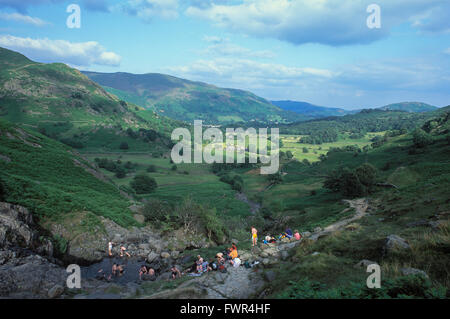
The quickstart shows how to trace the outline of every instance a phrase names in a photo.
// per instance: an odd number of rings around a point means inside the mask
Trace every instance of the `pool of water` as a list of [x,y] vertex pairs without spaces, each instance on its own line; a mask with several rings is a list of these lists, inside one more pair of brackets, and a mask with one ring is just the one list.
[[[131,282],[140,283],[139,274],[139,270],[143,264],[144,265],[149,266],[144,261],[140,261],[135,259],[121,258],[106,258],[99,262],[85,267],[81,267],[81,272],[82,278],[86,278],[88,279],[95,278],[99,279],[99,275],[104,275],[107,277],[112,274],[112,267],[114,263],[122,265],[124,269],[122,275],[111,276],[111,282],[117,282],[115,283],[125,284]],[[100,269],[103,272],[99,272]]]

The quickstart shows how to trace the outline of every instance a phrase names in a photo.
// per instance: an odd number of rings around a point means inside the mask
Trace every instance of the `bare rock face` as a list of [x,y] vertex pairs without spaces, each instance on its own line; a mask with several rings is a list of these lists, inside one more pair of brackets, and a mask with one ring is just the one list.
[[33,231],[30,226],[33,223],[32,216],[26,208],[19,206],[1,202],[0,205],[0,247],[17,246],[27,248],[32,246],[34,237]]

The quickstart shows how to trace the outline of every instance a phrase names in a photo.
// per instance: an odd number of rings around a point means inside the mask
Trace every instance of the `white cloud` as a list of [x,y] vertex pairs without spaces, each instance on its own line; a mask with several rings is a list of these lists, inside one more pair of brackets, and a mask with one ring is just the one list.
[[6,13],[0,12],[0,18],[1,20],[14,21],[23,23],[30,24],[37,26],[43,26],[49,24],[49,23],[38,18],[25,15],[18,13]]
[[248,90],[268,99],[288,99],[306,101],[319,105],[356,108],[379,106],[400,100],[423,101],[438,105],[443,103],[438,101],[448,100],[448,87],[450,87],[450,66],[448,62],[436,61],[428,57],[378,61],[376,62],[368,61],[352,65],[342,65],[330,70],[307,67],[291,66],[273,63],[264,63],[248,59],[235,59],[227,57],[222,57],[209,60],[203,59],[187,65],[162,69],[162,72],[182,77],[214,84],[218,86],[238,88]]
[[302,80],[307,81],[311,80],[320,81],[331,78],[338,75],[328,70],[305,67],[292,67],[279,64],[268,63],[264,63],[247,59],[243,59],[225,58],[223,57],[210,60],[198,60],[188,66],[169,67],[164,71],[173,73],[183,77],[191,78],[208,82],[220,82],[220,85],[239,87],[245,86],[247,89],[261,87],[267,85],[284,85],[295,80]]
[[46,38],[42,39],[23,38],[9,35],[0,35],[0,46],[13,50],[18,51],[25,55],[31,59],[43,62],[60,62],[78,66],[89,66],[93,64],[99,65],[116,66],[120,65],[121,57],[115,53],[106,51],[98,42],[93,41],[76,43],[63,40],[51,40]]
[[274,53],[268,50],[263,50],[253,51],[247,48],[242,47],[234,44],[217,44],[207,47],[202,53],[213,55],[243,57],[267,58],[269,59],[275,57]]
[[417,28],[432,31],[441,31],[447,29],[449,25],[447,18],[450,6],[447,0],[377,0],[376,2],[381,8],[381,17],[382,25],[381,29],[368,29],[366,22],[368,15],[366,8],[374,0],[319,0],[315,1],[307,0],[245,0],[241,2],[226,5],[214,4],[204,7],[192,6],[186,9],[186,15],[211,21],[214,25],[245,34],[260,37],[270,37],[296,44],[311,43],[318,43],[336,46],[360,43],[370,43],[388,35],[392,27],[408,21],[412,22],[415,16],[430,11],[425,20],[416,18],[414,24]]
[[151,22],[154,18],[159,17],[166,19],[173,19],[179,17],[178,11],[179,5],[178,0],[129,0],[125,3],[121,4],[115,7],[132,16],[136,16],[146,22]]

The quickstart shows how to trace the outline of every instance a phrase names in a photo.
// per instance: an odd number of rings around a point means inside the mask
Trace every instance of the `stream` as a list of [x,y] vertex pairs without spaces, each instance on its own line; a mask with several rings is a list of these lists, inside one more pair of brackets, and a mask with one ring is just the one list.
[[249,200],[247,196],[243,193],[236,193],[236,198],[246,203],[250,206],[250,210],[253,215],[257,213],[261,209],[261,205],[259,203]]

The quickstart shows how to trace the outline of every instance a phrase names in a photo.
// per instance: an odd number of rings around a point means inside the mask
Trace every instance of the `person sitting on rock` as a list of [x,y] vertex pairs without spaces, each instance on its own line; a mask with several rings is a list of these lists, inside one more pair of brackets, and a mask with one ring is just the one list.
[[294,237],[296,240],[300,240],[301,238],[301,236],[298,230],[295,230],[294,233]]
[[202,257],[199,255],[197,256],[197,260],[196,262],[197,268],[196,268],[198,273],[200,273],[204,270],[203,269],[202,265],[204,261]]
[[287,230],[286,228],[285,237],[286,237],[290,239],[293,237],[293,234],[291,229],[289,227]]
[[237,247],[233,244],[231,248],[230,247],[230,251],[229,256],[232,261],[233,259],[238,257],[238,254]]
[[128,250],[123,246],[121,246],[120,249],[120,255],[122,258],[125,253],[128,257],[132,257],[131,256],[126,250]]
[[223,253],[220,252],[216,254],[216,258],[217,262],[218,265],[222,265],[225,264],[225,258],[223,257]]
[[177,265],[173,265],[171,269],[172,275],[171,273],[171,277],[172,279],[181,278],[181,274],[180,270],[175,266]]

